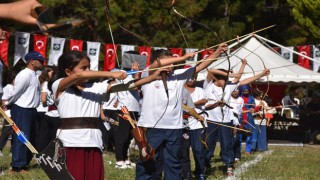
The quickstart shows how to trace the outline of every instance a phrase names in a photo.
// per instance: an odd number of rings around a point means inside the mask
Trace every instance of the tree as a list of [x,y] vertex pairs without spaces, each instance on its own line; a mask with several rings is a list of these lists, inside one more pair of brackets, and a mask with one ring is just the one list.
[[308,0],[288,0],[288,4],[292,7],[292,14],[295,19],[303,28],[304,34],[307,38],[310,41],[314,42],[318,42],[320,39],[320,30],[319,32],[320,26],[319,18],[320,16],[320,1]]

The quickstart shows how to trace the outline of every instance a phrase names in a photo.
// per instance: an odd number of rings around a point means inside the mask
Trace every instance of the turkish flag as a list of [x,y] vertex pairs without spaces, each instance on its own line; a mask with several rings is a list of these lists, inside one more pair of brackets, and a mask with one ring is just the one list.
[[104,49],[104,71],[109,71],[115,68],[116,66],[116,56],[118,45],[112,44],[105,44]]
[[78,40],[70,39],[69,42],[70,46],[70,50],[73,50],[82,51],[83,47],[83,41],[82,40]]
[[184,49],[180,48],[170,48],[170,52],[172,53],[173,57],[181,57],[182,55],[182,50]]
[[1,40],[0,43],[0,60],[1,58],[3,62],[8,68],[9,66],[8,60],[8,56],[9,40],[10,34],[8,31],[6,35],[8,37],[4,40]]
[[140,46],[139,48],[138,46],[138,51],[140,55],[148,56],[147,57],[146,66],[147,68],[150,64],[151,52],[151,47],[145,46]]
[[202,50],[201,57],[202,60],[207,58],[209,55],[213,53],[213,50],[204,50],[203,52]]
[[43,57],[46,57],[46,51],[47,41],[48,37],[44,35],[34,34],[33,37],[33,50],[40,53]]
[[[301,56],[298,56],[298,64],[303,67],[308,69],[310,68],[309,59],[306,58]],[[298,47],[298,52],[306,56],[310,57],[310,46],[308,45],[304,45],[306,46],[298,46],[297,49]]]
[[[48,37],[44,35],[36,34],[34,34],[33,37],[33,50],[40,53],[43,57],[46,57],[46,53],[47,41]],[[46,65],[46,62],[44,62],[44,65]]]

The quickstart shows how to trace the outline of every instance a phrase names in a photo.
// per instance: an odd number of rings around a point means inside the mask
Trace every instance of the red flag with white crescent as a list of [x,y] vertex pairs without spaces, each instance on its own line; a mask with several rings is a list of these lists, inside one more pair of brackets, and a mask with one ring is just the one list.
[[170,52],[172,53],[173,57],[181,57],[182,55],[182,50],[184,49],[180,48],[170,48]]
[[0,43],[0,60],[1,58],[3,62],[8,68],[9,66],[8,60],[8,56],[9,42],[10,32],[7,32],[6,36],[8,37],[5,40],[1,40]]
[[[302,56],[298,56],[298,64],[303,67],[309,69],[310,67],[309,59],[306,58]],[[304,45],[306,46],[298,46],[297,49],[298,47],[298,52],[306,56],[310,57],[310,46],[308,45]]]
[[47,39],[48,37],[44,35],[34,34],[33,37],[33,41],[34,39],[33,43],[34,47],[33,46],[34,51],[38,52],[44,57],[46,57],[46,53]]
[[112,44],[105,44],[104,49],[104,71],[109,71],[115,68],[116,66],[116,56],[118,45]]
[[201,57],[202,60],[207,58],[209,55],[213,53],[213,50],[204,50],[203,52],[202,50]]
[[147,68],[150,64],[151,52],[151,47],[145,46],[139,46],[138,49],[139,54],[142,55],[147,56],[146,66]]
[[70,47],[69,45],[70,49],[71,50],[82,51],[83,47],[83,41],[82,40],[78,40],[70,39],[69,42]]
[[[43,57],[46,57],[46,53],[47,41],[48,37],[44,35],[36,34],[34,34],[33,37],[33,50],[40,53]],[[47,62],[44,62],[44,66],[46,63]]]

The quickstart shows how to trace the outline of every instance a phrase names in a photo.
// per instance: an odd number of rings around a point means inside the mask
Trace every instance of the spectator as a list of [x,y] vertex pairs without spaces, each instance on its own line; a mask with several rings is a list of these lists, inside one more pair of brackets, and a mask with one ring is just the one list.
[[[15,79],[13,95],[9,100],[9,105],[12,105],[11,112],[12,119],[15,123],[26,136],[30,138],[31,144],[34,140],[35,134],[35,123],[38,117],[36,108],[39,106],[40,100],[40,84],[38,79],[36,75],[36,71],[43,68],[42,64],[45,59],[40,53],[36,52],[30,52],[26,54],[25,59],[27,63],[26,68],[18,73]],[[18,140],[17,135],[13,132],[12,157],[12,171],[16,172],[20,172],[24,173],[27,172],[27,166],[32,158],[31,152],[27,148],[23,143]]]
[[[8,76],[7,79],[8,83],[7,84],[3,89],[4,92],[2,98],[2,108],[8,116],[9,117],[11,117],[11,115],[10,111],[11,107],[6,105],[8,105],[8,99],[12,96],[13,90],[14,81],[15,75],[13,72],[8,72]],[[1,132],[0,139],[0,156],[4,156],[3,155],[2,151],[6,144],[9,137],[12,133],[13,131],[11,127],[7,121],[5,120],[4,120]]]
[[290,108],[293,112],[294,117],[299,117],[299,105],[296,99],[295,98],[295,93],[296,95],[295,91],[296,89],[292,87],[289,90],[289,94],[282,99],[282,104],[284,108]]

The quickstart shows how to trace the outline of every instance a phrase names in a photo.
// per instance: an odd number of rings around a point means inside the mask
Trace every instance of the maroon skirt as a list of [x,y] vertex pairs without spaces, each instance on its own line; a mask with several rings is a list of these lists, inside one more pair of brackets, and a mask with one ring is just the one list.
[[69,147],[65,147],[67,168],[68,170],[74,178],[76,180],[103,180],[104,178],[104,168],[102,154],[101,150],[99,148],[95,148]]

